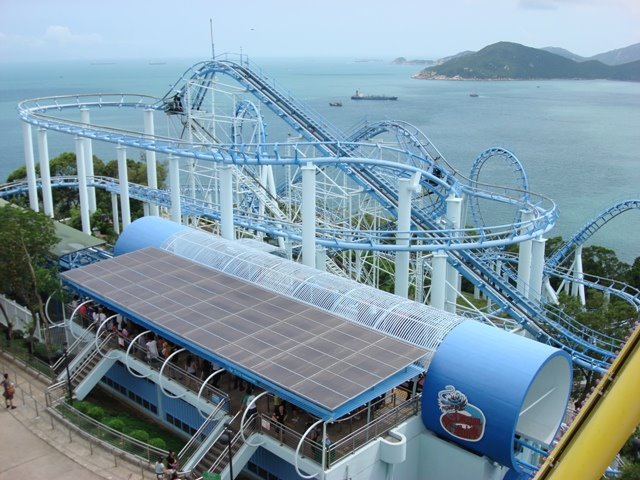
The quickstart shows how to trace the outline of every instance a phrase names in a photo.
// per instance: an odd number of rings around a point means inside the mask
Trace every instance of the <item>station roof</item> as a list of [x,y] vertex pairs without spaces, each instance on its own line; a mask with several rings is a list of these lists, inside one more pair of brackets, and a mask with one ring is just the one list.
[[56,221],[54,224],[56,235],[60,240],[52,249],[51,253],[58,258],[62,257],[66,255],[101,245],[105,245],[105,241],[77,230],[71,227]]
[[230,371],[326,420],[336,419],[422,371],[415,364],[430,352],[424,349],[344,319],[313,306],[260,287],[254,284],[157,248],[147,248],[62,273],[64,281],[80,292],[180,346],[225,367]]

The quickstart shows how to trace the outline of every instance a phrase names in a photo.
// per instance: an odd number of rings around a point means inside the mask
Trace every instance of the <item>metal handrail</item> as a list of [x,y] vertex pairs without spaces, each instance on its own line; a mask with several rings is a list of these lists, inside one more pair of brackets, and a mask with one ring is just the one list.
[[[90,328],[86,328],[82,334],[74,340],[74,342],[68,347],[67,352],[69,354],[73,354],[76,350],[80,351],[80,346],[85,343],[90,343],[86,339],[89,335],[93,333]],[[66,357],[62,356],[50,367],[56,372],[62,365]]]
[[[151,462],[152,458],[164,457],[168,454],[167,450],[158,448],[140,441],[101,423],[65,403],[61,403],[54,409],[50,409],[54,412],[58,410],[63,419],[72,424],[75,423],[63,414],[66,409],[67,414],[75,415],[83,421],[88,423],[103,433],[97,437],[99,439],[105,438],[106,434],[110,435],[118,439],[115,445],[107,442],[113,447]],[[117,446],[116,445],[124,445],[129,444],[136,448],[146,451],[147,455],[143,457],[137,454]],[[94,434],[90,436],[97,438]]]
[[416,396],[402,403],[392,410],[381,415],[359,429],[356,430],[335,443],[332,443],[327,450],[327,467],[333,462],[353,452],[361,446],[386,434],[389,430],[408,418],[417,414],[419,410],[421,402],[421,395],[416,393]]
[[[220,402],[185,445],[184,446],[177,455],[180,465],[185,465],[190,457],[200,445],[202,443],[199,439],[205,431],[211,424],[214,420],[218,422],[221,420],[217,416],[224,407],[226,400],[223,398]],[[193,452],[189,451],[193,450]]]
[[[226,445],[225,448],[231,448],[232,450],[239,444],[241,445],[247,442],[243,438],[242,431],[238,431],[233,437],[230,442],[230,445]],[[244,429],[252,430],[248,433],[253,433],[257,431],[255,424],[255,419],[261,415],[255,414],[250,417],[248,422],[245,422],[250,425],[244,427]],[[207,471],[212,472],[222,463],[227,460],[226,455],[220,455],[218,458]],[[220,440],[220,436],[219,436],[214,443],[216,443]],[[197,480],[199,480],[203,477],[201,477]],[[234,419],[238,416],[236,415]]]
[[[182,472],[187,474],[191,473],[198,465],[206,455],[209,452],[205,450],[197,460],[193,462],[193,467],[188,471]],[[220,441],[220,437],[225,432],[223,431],[218,434],[215,440],[211,444],[211,448]],[[234,423],[238,418],[241,412],[237,412],[228,422],[230,424]],[[214,464],[209,471],[216,465],[215,461]]]

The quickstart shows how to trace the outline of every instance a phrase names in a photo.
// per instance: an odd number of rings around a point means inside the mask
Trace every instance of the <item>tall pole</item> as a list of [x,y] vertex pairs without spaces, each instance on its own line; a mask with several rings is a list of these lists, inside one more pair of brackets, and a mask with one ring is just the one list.
[[212,60],[216,59],[215,58],[215,52],[213,36],[213,25],[212,18],[210,18],[210,36],[211,42],[212,56]]
[[232,453],[232,439],[231,430],[228,423],[224,423],[224,429],[223,434],[227,441],[228,453],[229,470],[230,480],[234,479],[232,463],[233,458]]
[[71,380],[70,376],[67,345],[66,341],[63,345],[63,357],[65,364],[67,380],[68,394],[68,403],[72,406],[72,395],[73,393]]

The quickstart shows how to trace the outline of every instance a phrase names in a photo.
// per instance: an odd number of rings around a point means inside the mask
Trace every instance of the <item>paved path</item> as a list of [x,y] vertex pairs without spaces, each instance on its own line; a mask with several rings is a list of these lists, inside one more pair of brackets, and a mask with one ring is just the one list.
[[154,476],[150,470],[143,471],[142,467],[131,464],[107,451],[92,445],[52,418],[45,410],[45,399],[44,394],[47,384],[0,353],[0,371],[8,373],[17,386],[14,403],[18,408],[11,410],[4,408],[4,402],[0,403],[0,479],[52,480],[56,479],[75,480],[97,480],[101,479],[124,480],[151,480]]

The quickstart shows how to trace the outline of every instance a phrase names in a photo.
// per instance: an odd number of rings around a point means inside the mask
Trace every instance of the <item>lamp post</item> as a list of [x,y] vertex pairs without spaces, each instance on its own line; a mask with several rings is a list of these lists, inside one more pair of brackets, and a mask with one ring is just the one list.
[[68,402],[71,406],[72,402],[72,393],[73,393],[71,380],[70,376],[68,356],[67,344],[65,341],[63,344],[63,359],[65,364],[67,380],[68,394]]
[[233,431],[230,427],[229,423],[225,423],[223,432],[220,438],[221,438],[222,442],[227,444],[228,453],[228,457],[230,480],[233,480],[234,476],[233,474],[232,459],[232,449],[231,451],[232,435]]

